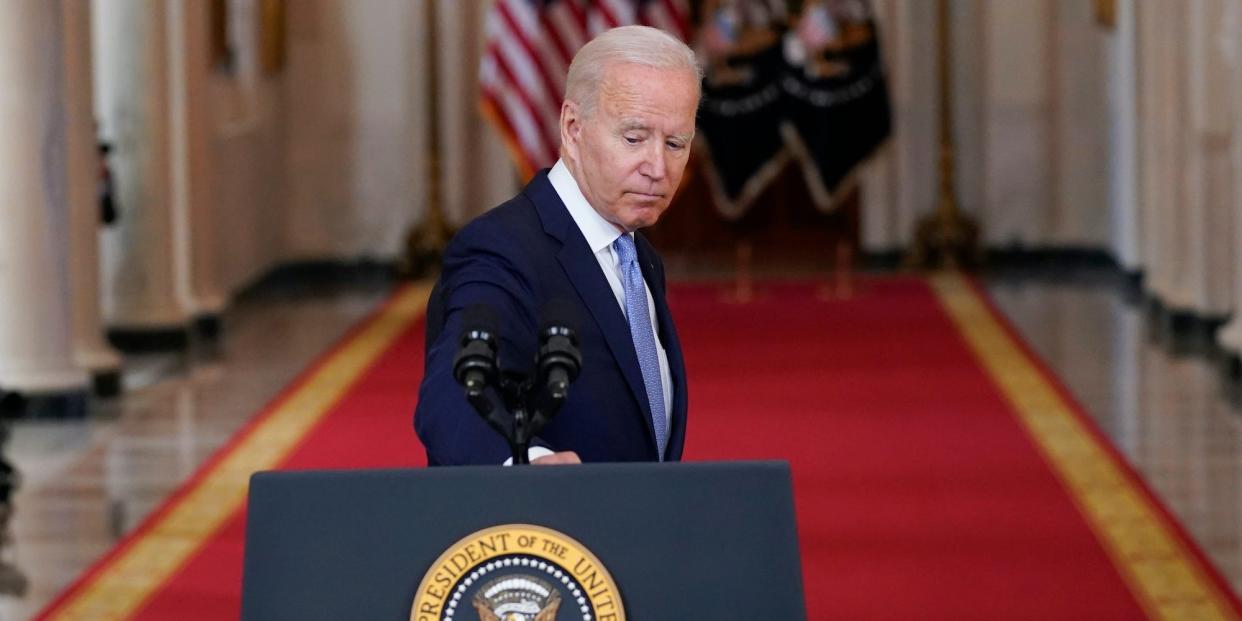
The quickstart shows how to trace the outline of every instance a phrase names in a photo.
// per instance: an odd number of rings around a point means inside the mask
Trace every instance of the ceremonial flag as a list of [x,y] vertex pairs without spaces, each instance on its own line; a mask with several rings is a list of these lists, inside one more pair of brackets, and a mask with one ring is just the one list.
[[698,123],[699,135],[698,151],[706,168],[708,184],[716,207],[724,219],[738,221],[789,160],[780,129],[785,113],[780,78],[785,69],[781,45],[786,19],[784,0],[709,0],[702,5],[697,47],[705,72]]
[[781,80],[786,102],[787,123],[784,127],[786,142],[801,165],[813,199],[819,209],[827,211],[835,207],[837,196],[856,167],[874,152],[891,133],[890,108],[876,26],[867,0],[805,0],[786,47],[789,69]]
[[639,24],[657,27],[685,40],[690,32],[687,0],[495,0],[486,19],[486,46],[480,68],[481,97],[484,114],[503,136],[518,167],[527,178],[538,170],[552,165],[558,157],[560,139],[558,123],[568,67],[576,51],[595,35],[617,26]]

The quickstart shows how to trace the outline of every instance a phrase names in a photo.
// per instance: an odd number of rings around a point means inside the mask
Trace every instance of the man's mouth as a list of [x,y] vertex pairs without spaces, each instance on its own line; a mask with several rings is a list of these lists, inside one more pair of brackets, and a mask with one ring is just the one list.
[[651,194],[643,192],[632,191],[628,193],[642,201],[655,201],[664,199],[664,194]]

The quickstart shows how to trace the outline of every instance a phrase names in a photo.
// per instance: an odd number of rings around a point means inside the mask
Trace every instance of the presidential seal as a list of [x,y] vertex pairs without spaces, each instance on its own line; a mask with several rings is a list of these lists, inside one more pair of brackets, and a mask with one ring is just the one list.
[[612,578],[600,561],[580,543],[557,531],[529,524],[512,524],[492,527],[474,533],[458,541],[441,555],[429,569],[418,587],[410,615],[411,621],[623,621],[625,617],[620,594]]

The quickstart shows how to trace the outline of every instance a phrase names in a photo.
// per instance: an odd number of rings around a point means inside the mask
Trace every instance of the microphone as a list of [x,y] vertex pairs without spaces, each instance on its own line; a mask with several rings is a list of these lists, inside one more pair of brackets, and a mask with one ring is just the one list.
[[454,361],[454,377],[466,390],[468,397],[480,397],[488,385],[494,382],[496,377],[497,359],[497,342],[496,335],[498,322],[493,308],[480,304],[476,304],[465,308],[463,312],[463,329],[460,339],[460,349]]
[[543,309],[543,324],[540,330],[540,348],[537,359],[537,373],[536,386],[552,403],[554,409],[546,414],[551,415],[567,397],[569,385],[575,380],[581,368],[582,360],[574,327],[574,307],[563,299],[553,299]]

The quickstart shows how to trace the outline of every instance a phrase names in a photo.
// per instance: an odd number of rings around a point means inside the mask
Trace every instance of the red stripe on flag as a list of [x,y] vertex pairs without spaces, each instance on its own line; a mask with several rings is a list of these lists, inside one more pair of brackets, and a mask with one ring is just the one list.
[[586,14],[578,4],[577,0],[565,0],[554,5],[550,10],[555,10],[556,7],[564,7],[574,19],[579,31],[585,35],[588,31],[588,19]]
[[[515,96],[530,116],[540,138],[540,148],[545,155],[558,152],[556,148],[551,147],[548,143],[548,130],[542,114],[547,110],[535,104],[531,97],[531,93],[524,89],[504,57],[493,44],[489,50],[503,79],[507,82],[509,88],[507,94]],[[552,164],[545,157],[533,161],[533,168],[537,169]]]
[[596,6],[596,12],[602,18],[606,28],[614,28],[623,25],[622,19],[615,7],[611,6],[607,0],[600,0]]
[[548,36],[544,37],[544,41],[548,43],[557,53],[566,66],[571,62],[573,54],[569,49],[566,43],[558,34],[558,25],[553,20],[553,16],[551,11],[541,11],[539,17],[541,26],[543,30]]
[[539,99],[547,106],[557,106],[553,109],[545,109],[544,113],[555,113],[559,108],[561,96],[560,90],[548,72],[548,68],[541,60],[541,54],[537,51],[520,24],[508,8],[507,3],[503,2],[497,5],[498,11],[508,29],[512,39],[518,42],[526,57],[511,59],[516,63],[520,62],[533,67],[545,90],[545,97]]

